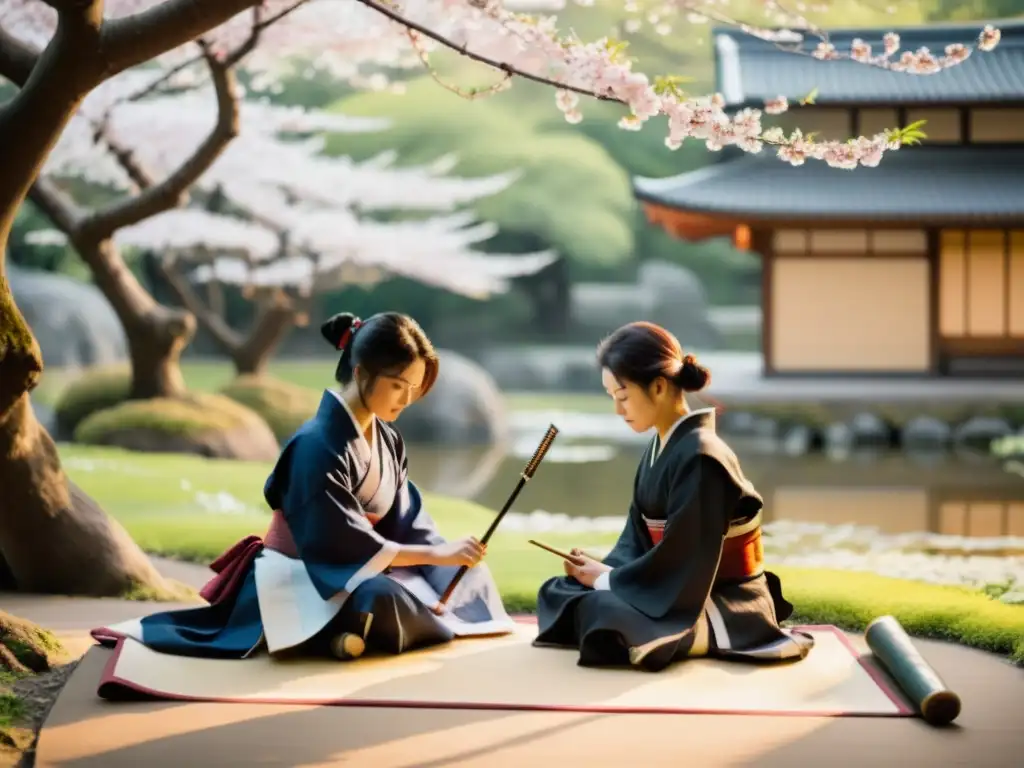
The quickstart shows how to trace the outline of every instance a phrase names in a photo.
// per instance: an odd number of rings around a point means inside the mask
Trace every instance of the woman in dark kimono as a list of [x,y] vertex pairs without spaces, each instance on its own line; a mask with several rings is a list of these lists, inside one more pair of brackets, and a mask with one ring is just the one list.
[[[317,413],[287,442],[263,490],[273,516],[265,537],[247,536],[210,566],[216,575],[201,593],[211,605],[157,614],[93,631],[93,637],[107,645],[129,636],[162,653],[243,659],[265,646],[271,654],[329,654],[344,660],[359,656],[368,648],[394,653],[448,641],[457,636],[506,633],[514,630],[487,567],[480,563],[486,548],[473,537],[449,543],[439,534],[408,474],[406,452],[400,433],[390,425],[408,405],[428,393],[438,374],[438,357],[420,327],[408,316],[383,312],[363,322],[348,313],[335,316],[322,325],[323,336],[342,353],[335,373],[341,391],[325,391]],[[438,607],[438,598],[461,565],[473,566],[443,609]]]
[[635,478],[632,503],[623,531],[609,556],[598,562],[573,549],[578,563],[565,562],[566,577],[554,577],[540,587],[538,602],[539,633],[535,645],[578,648],[581,666],[632,665],[656,672],[682,658],[707,655],[740,660],[777,661],[803,659],[813,645],[813,638],[778,626],[792,614],[792,606],[783,598],[778,576],[764,570],[761,537],[762,498],[747,480],[733,451],[716,435],[714,409],[689,410],[683,393],[701,391],[710,381],[709,371],[683,352],[675,336],[655,324],[640,322],[622,327],[602,342],[597,352],[604,386],[615,402],[616,411],[636,433],[656,429],[656,435],[644,453]]

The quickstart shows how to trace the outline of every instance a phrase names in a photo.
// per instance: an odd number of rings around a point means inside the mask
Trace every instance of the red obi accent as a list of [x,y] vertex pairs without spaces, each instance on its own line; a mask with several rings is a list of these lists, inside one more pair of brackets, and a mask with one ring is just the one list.
[[645,522],[649,533],[654,544],[657,545],[663,538],[665,526],[665,521],[652,521],[645,518]]
[[[200,590],[200,596],[212,604],[220,603],[236,593],[255,558],[266,547],[292,558],[298,557],[298,550],[288,525],[281,510],[274,510],[270,524],[264,537],[250,535],[239,541],[220,556],[209,567],[217,574]],[[383,516],[367,514],[369,522],[375,526]]]
[[213,562],[210,567],[217,575],[208,582],[200,592],[200,596],[211,604],[219,604],[237,593],[254,559],[264,547],[263,539],[251,534],[235,544]]
[[212,604],[221,603],[236,594],[256,557],[265,547],[275,550],[289,557],[297,557],[297,547],[281,511],[275,510],[266,534],[262,539],[255,535],[248,536],[235,544],[214,561],[210,567],[217,575],[208,582],[200,592],[200,596]]
[[747,533],[725,540],[717,577],[718,579],[735,580],[749,578],[760,574],[763,568],[764,556],[763,545],[760,526]]
[[[757,527],[751,531],[725,540],[721,559],[717,575],[717,579],[735,580],[749,578],[757,575],[762,572],[764,556],[761,529]],[[656,545],[663,540],[665,526],[664,521],[645,520],[652,542]]]
[[289,557],[294,558],[298,556],[297,547],[288,525],[281,510],[273,510],[272,519],[264,539],[265,546]]

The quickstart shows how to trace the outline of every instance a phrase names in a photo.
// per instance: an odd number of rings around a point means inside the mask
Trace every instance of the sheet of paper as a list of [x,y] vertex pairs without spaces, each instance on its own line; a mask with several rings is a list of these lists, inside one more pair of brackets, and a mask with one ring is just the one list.
[[[516,624],[511,618],[501,618],[487,622],[467,623],[448,611],[439,616],[440,620],[448,626],[459,637],[498,634],[502,634],[514,631]],[[440,602],[440,596],[422,576],[408,569],[394,569],[387,574],[390,578],[399,583],[425,605],[432,608]]]

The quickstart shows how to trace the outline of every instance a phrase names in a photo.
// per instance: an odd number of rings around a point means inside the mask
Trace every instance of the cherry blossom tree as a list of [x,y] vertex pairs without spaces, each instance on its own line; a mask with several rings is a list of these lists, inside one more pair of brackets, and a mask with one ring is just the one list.
[[[448,213],[461,205],[504,190],[519,175],[514,172],[474,179],[450,177],[455,157],[443,157],[428,166],[397,169],[391,152],[358,165],[345,157],[324,157],[321,138],[285,141],[278,135],[285,129],[292,133],[327,128],[336,131],[366,130],[383,127],[383,122],[242,102],[239,112],[245,129],[192,186],[204,203],[166,211],[114,232],[113,245],[157,253],[156,263],[184,306],[233,360],[238,373],[261,373],[280,340],[295,322],[304,320],[312,294],[355,281],[367,284],[388,275],[401,275],[476,298],[507,290],[509,278],[533,272],[549,264],[555,256],[546,253],[505,257],[475,253],[470,249],[495,235],[496,227],[462,215],[386,224],[356,215],[383,212]],[[51,200],[60,184],[70,178],[124,191],[133,185],[133,170],[141,165],[164,177],[178,169],[207,130],[214,94],[201,88],[170,96],[124,100],[97,113],[84,104],[50,156],[39,184]],[[227,325],[218,289],[222,283],[238,284],[258,305],[257,319],[246,334]],[[146,141],[132,145],[131,138],[146,134]],[[206,297],[193,283],[207,283]],[[35,233],[53,242],[52,232]]]
[[[559,30],[555,17],[530,17],[496,0],[65,0],[6,0],[0,8],[0,74],[18,88],[14,96],[0,106],[0,374],[0,484],[6,491],[0,506],[0,551],[15,582],[23,589],[112,594],[138,584],[160,586],[160,578],[125,533],[65,479],[52,441],[33,416],[28,396],[43,370],[39,348],[13,300],[3,270],[3,256],[17,209],[29,192],[90,265],[96,280],[123,319],[132,322],[139,356],[147,354],[143,338],[162,362],[143,367],[133,382],[134,394],[176,393],[184,388],[173,362],[195,327],[192,315],[159,306],[126,269],[112,238],[115,232],[181,205],[187,192],[240,130],[235,64],[252,53],[247,65],[271,79],[317,50],[320,66],[356,61],[352,46],[383,51],[379,63],[392,63],[399,39],[428,67],[433,50],[444,47],[492,68],[498,75],[493,88],[464,91],[471,98],[506,87],[515,76],[551,85],[568,121],[581,120],[580,96],[624,104],[623,129],[635,128],[656,115],[667,116],[669,148],[691,137],[713,149],[732,144],[750,153],[773,147],[781,159],[797,164],[813,158],[841,168],[872,164],[916,135],[895,130],[842,143],[818,142],[796,130],[789,135],[761,127],[760,110],[726,114],[720,97],[690,97],[673,74],[648,76],[635,69],[622,41],[604,39],[587,43]],[[156,61],[166,70],[202,62],[217,99],[217,120],[186,162],[159,180],[124,156],[139,191],[99,211],[82,211],[36,176],[83,100],[99,85],[147,61]],[[941,53],[899,51],[899,40],[889,36],[881,53],[856,43],[849,52],[837,51],[822,32],[774,0],[761,2],[770,17],[757,22],[728,18],[726,0],[628,0],[638,17],[669,33],[684,20],[710,20],[732,24],[800,54],[826,59],[845,56],[861,63],[920,75],[939,71],[998,44],[999,31],[986,26],[975,46],[953,45]],[[785,31],[768,28],[780,19]],[[803,47],[808,39],[819,41],[809,50]]]
[[[105,10],[103,0],[6,0],[0,8],[0,75],[17,87],[15,94],[0,106],[0,283],[0,486],[6,491],[0,504],[0,573],[5,584],[27,591],[112,595],[142,587],[157,595],[171,594],[167,584],[123,528],[64,476],[54,442],[35,418],[28,396],[43,371],[39,346],[13,300],[4,270],[6,247],[16,213],[64,128],[89,92],[109,78],[184,45],[253,5],[252,0],[224,0],[214,3],[174,0],[158,3],[124,0]],[[144,305],[148,295],[132,287],[130,273],[120,265],[97,278],[126,286],[124,297]],[[141,207],[178,199],[172,184],[153,186],[127,203]],[[80,229],[87,234],[99,223],[86,216]],[[234,132],[234,125],[228,122],[221,131]],[[207,154],[216,149],[212,142],[204,146]],[[124,207],[107,214],[123,215]]]

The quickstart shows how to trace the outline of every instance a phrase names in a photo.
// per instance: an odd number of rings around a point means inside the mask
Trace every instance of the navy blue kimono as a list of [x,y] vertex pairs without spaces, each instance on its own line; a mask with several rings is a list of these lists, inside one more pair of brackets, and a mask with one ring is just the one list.
[[779,627],[793,613],[793,606],[783,598],[779,577],[764,569],[761,535],[762,498],[744,476],[736,455],[716,434],[713,408],[692,412],[675,423],[661,446],[656,436],[641,459],[634,485],[633,502],[619,540],[603,562],[611,568],[590,589],[572,577],[553,577],[541,586],[538,598],[538,635],[535,645],[578,648],[580,666],[631,665],[656,672],[683,658],[709,655],[729,659],[768,662],[793,661],[804,658],[814,645],[812,636]]
[[433,610],[458,568],[434,566],[390,567],[400,545],[433,545],[444,541],[423,504],[420,492],[408,478],[406,451],[400,435],[391,425],[375,419],[372,440],[367,442],[341,396],[327,390],[316,414],[287,442],[263,490],[274,516],[264,539],[252,535],[239,542],[210,566],[218,574],[201,593],[211,604],[197,608],[164,612],[92,631],[94,639],[108,645],[128,636],[159,652],[203,657],[244,658],[264,647],[270,652],[327,652],[330,636],[353,631],[363,637],[368,649],[396,653],[469,635],[502,634],[514,631],[514,623],[505,612],[494,580],[483,562],[468,571],[440,616]]

